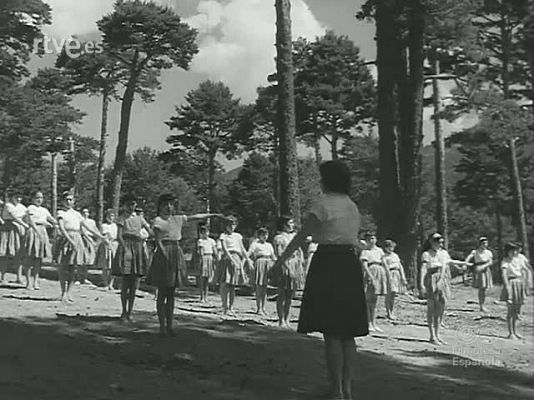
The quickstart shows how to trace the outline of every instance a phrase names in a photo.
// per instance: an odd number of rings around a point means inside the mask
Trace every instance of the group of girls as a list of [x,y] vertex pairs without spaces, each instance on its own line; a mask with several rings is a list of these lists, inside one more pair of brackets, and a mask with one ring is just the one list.
[[[443,317],[446,304],[451,296],[451,266],[465,272],[468,267],[473,270],[473,287],[478,290],[480,312],[486,312],[485,305],[486,293],[492,286],[492,277],[493,253],[489,250],[487,237],[480,237],[477,249],[473,250],[464,261],[454,260],[444,248],[444,239],[438,232],[429,237],[421,258],[420,285],[427,299],[427,321],[431,342],[435,344],[446,344],[440,335],[440,327],[444,327]],[[396,319],[393,311],[396,295],[405,293],[407,285],[404,269],[398,256],[394,251],[396,244],[391,240],[384,241],[384,250],[377,246],[376,236],[372,233],[367,233],[360,259],[365,278],[365,291],[370,331],[383,332],[376,324],[376,307],[379,296],[385,296],[386,317],[391,320]],[[509,242],[504,249],[505,257],[500,267],[504,284],[501,300],[507,302],[508,308],[507,319],[510,338],[519,338],[516,328],[516,322],[520,315],[521,306],[532,282],[532,275],[527,258],[521,254],[518,246]]]

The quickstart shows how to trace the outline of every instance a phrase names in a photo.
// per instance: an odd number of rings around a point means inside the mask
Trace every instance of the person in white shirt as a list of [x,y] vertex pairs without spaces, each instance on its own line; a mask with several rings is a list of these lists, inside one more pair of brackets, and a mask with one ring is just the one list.
[[358,242],[354,232],[359,232],[361,219],[357,206],[350,198],[351,178],[349,169],[343,162],[336,160],[323,163],[320,167],[321,183],[324,195],[313,204],[300,232],[291,241],[275,263],[273,269],[278,268],[302,246],[308,236],[312,236],[318,247],[310,266],[305,284],[297,331],[301,333],[322,332],[325,340],[326,362],[334,399],[351,399],[352,373],[353,358],[355,353],[355,337],[368,335],[369,331],[366,300],[364,290],[362,266],[356,254]]
[[96,221],[90,217],[90,211],[88,207],[83,208],[81,213],[84,219],[84,225],[81,229],[83,244],[83,256],[84,260],[82,265],[79,265],[77,271],[79,283],[93,285],[88,278],[89,269],[93,267],[95,263],[98,238],[93,232],[98,232]]
[[115,222],[116,215],[113,209],[108,209],[105,213],[105,221],[102,225],[101,230],[102,235],[108,240],[106,241],[102,241],[99,246],[97,251],[96,262],[97,267],[101,269],[104,286],[107,290],[114,290],[114,277],[111,273],[112,262],[118,247],[118,228]]
[[198,227],[199,238],[197,242],[197,246],[196,253],[198,257],[197,265],[198,269],[198,283],[200,294],[200,302],[204,303],[208,303],[209,284],[212,283],[215,275],[216,263],[218,255],[217,245],[214,239],[209,237],[209,228],[206,224]]
[[0,272],[2,282],[5,282],[5,274],[9,265],[14,265],[17,272],[17,283],[22,283],[22,263],[24,238],[29,225],[24,221],[27,214],[27,209],[22,203],[22,196],[18,191],[12,192],[8,191],[5,198],[10,201],[6,201],[2,210],[1,219],[3,222],[0,226]]
[[273,264],[276,259],[275,253],[272,244],[267,242],[268,236],[269,234],[267,228],[259,228],[257,231],[257,240],[252,243],[248,250],[248,254],[253,263],[253,274],[252,283],[256,289],[256,297],[257,309],[256,313],[260,315],[266,315],[265,304],[266,300],[268,280],[269,274]]
[[486,312],[484,306],[486,295],[486,291],[493,286],[491,267],[493,263],[493,253],[489,250],[487,237],[479,237],[479,247],[471,252],[468,256],[465,261],[468,264],[472,264],[473,268],[473,287],[478,289],[479,308],[481,312]]
[[[25,238],[25,255],[23,263],[26,271],[26,287],[30,290],[39,290],[39,275],[42,264],[42,260],[52,256],[52,251],[47,229],[53,227],[57,227],[57,222],[46,208],[42,206],[44,198],[42,191],[37,191],[34,196],[33,204],[28,206],[26,219],[30,227]],[[33,275],[33,283],[32,280],[32,273]]]

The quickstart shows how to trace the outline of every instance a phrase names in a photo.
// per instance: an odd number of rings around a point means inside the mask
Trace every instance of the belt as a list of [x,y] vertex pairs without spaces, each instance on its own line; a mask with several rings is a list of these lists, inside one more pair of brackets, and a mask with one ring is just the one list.
[[70,229],[65,229],[66,232],[81,233],[81,232],[80,230]]
[[141,241],[144,240],[140,237],[135,235],[126,234],[123,234],[123,239],[130,240]]
[[519,279],[521,278],[517,276],[511,276],[513,277],[508,277],[508,280],[512,280]]
[[397,270],[400,268],[393,267],[388,269],[390,270],[388,271],[392,271]]
[[382,263],[380,262],[368,262],[368,266],[375,265],[382,265]]

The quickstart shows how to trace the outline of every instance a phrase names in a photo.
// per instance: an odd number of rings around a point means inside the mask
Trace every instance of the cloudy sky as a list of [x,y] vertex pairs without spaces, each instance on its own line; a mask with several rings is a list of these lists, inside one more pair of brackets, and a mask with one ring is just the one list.
[[[267,75],[274,72],[275,40],[275,13],[273,0],[155,0],[173,8],[187,22],[199,31],[199,52],[193,61],[190,71],[172,70],[164,72],[162,76],[162,89],[157,93],[156,102],[145,104],[137,99],[133,108],[130,136],[129,150],[145,146],[160,150],[168,148],[164,140],[170,133],[164,122],[174,113],[175,107],[183,102],[184,95],[205,79],[220,80],[225,82],[236,96],[246,103],[254,102],[257,87],[265,83]],[[354,14],[364,0],[292,0],[293,34],[295,38],[300,36],[313,39],[329,29],[349,37],[359,46],[363,57],[370,60],[375,59],[374,25],[355,20]],[[97,37],[96,21],[112,10],[113,0],[43,0],[52,6],[53,24],[44,30],[47,35],[60,41],[74,35],[89,35]],[[100,99],[80,96],[75,99],[75,105],[87,114],[82,125],[76,128],[78,133],[98,138],[100,126]],[[109,130],[111,134],[108,153],[109,160],[113,158],[119,121],[119,104],[115,103],[110,107]],[[55,55],[32,59],[32,69],[54,65]],[[431,130],[431,124],[429,120],[425,125]]]

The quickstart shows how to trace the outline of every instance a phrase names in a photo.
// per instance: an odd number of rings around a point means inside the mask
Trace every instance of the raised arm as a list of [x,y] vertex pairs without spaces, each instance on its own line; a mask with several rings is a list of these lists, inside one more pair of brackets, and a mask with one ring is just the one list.
[[224,218],[225,217],[223,214],[217,213],[197,213],[199,214],[195,214],[187,216],[187,220],[199,220],[206,219],[214,217]]

